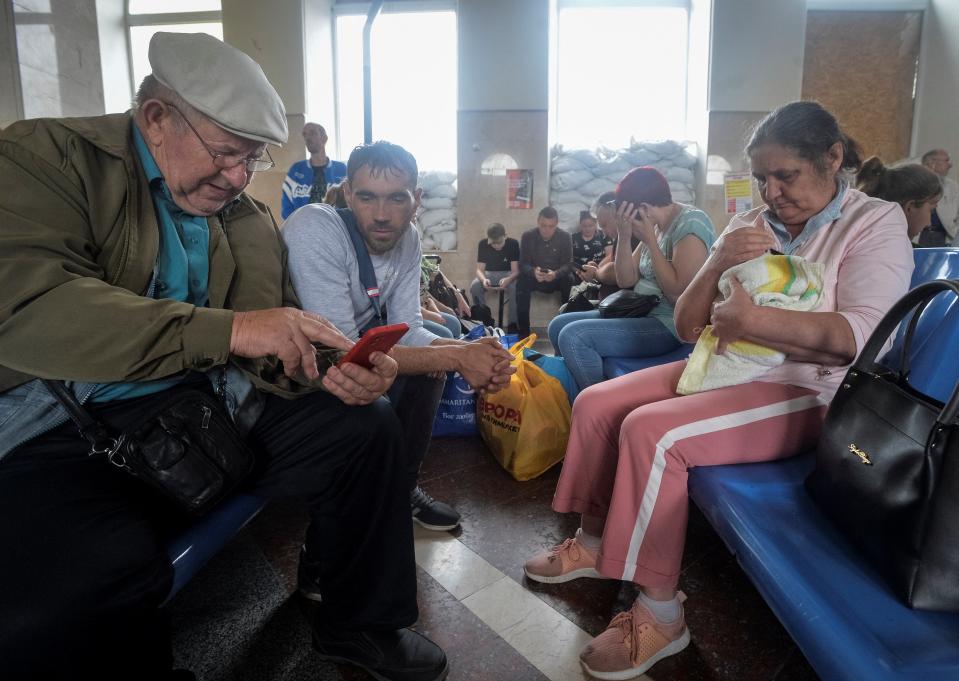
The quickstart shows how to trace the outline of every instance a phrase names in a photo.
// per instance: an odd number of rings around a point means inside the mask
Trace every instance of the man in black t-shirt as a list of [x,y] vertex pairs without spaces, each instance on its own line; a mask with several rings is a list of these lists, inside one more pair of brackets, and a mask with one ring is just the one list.
[[474,305],[486,305],[485,294],[486,290],[496,290],[505,289],[509,305],[508,328],[515,328],[517,320],[516,313],[516,281],[519,275],[520,246],[518,240],[506,237],[506,230],[502,224],[494,223],[487,230],[487,238],[482,240],[478,244],[477,264],[476,271],[477,278],[471,283],[470,292]]

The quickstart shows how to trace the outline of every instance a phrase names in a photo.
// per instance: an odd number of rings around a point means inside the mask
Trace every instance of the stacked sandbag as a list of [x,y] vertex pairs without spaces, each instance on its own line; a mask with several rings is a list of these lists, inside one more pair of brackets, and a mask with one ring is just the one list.
[[591,208],[597,197],[608,191],[613,191],[621,178],[633,167],[651,166],[662,172],[668,181],[674,201],[691,204],[695,202],[695,172],[697,148],[694,142],[663,141],[633,142],[628,148],[617,150],[603,148],[595,150],[566,150],[560,145],[554,146],[551,156],[550,179],[550,204],[559,212],[560,226],[569,231],[577,230],[580,212]]
[[456,197],[456,173],[441,171],[429,171],[419,173],[418,185],[423,191],[421,205],[416,224],[421,236],[423,251],[436,250],[442,251],[454,250],[457,244]]

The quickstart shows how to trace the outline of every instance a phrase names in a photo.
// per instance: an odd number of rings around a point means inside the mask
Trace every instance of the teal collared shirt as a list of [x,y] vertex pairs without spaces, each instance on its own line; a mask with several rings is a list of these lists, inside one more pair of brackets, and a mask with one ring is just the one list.
[[818,231],[841,216],[841,205],[848,186],[847,182],[839,179],[836,196],[821,211],[807,221],[803,230],[800,234],[793,238],[782,222],[768,208],[762,215],[780,241],[784,255],[789,255],[793,254]]
[[[135,150],[148,180],[160,231],[159,249],[153,282],[147,295],[157,299],[172,299],[203,307],[208,306],[209,262],[209,230],[206,217],[194,216],[185,212],[175,204],[163,177],[135,122],[133,132]],[[127,382],[104,384],[97,388],[91,399],[98,402],[144,396],[167,389],[179,383],[184,376],[146,382]]]

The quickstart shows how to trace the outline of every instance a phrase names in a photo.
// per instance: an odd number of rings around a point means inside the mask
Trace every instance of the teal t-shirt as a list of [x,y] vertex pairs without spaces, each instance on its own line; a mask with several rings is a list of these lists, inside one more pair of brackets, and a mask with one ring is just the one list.
[[[708,252],[715,240],[715,231],[709,216],[697,208],[684,205],[669,229],[659,237],[658,244],[666,259],[672,261],[675,245],[688,236],[694,236],[703,242]],[[647,315],[659,320],[678,338],[673,317],[674,306],[667,298],[658,285],[648,249],[644,247],[640,257],[639,266],[640,278],[634,287],[635,292],[660,296],[661,302]]]
[[[206,217],[187,214],[173,202],[170,192],[156,163],[135,123],[133,131],[135,149],[149,183],[160,232],[158,257],[151,289],[147,294],[156,299],[171,299],[205,307],[208,303],[209,265],[209,230]],[[170,388],[183,380],[183,374],[157,380],[142,382],[122,382],[103,384],[97,387],[90,400],[100,402],[144,396]]]

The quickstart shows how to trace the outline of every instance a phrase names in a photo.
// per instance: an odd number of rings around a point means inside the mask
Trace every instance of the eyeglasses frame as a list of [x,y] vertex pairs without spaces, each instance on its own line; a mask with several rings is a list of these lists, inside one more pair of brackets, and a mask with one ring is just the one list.
[[[220,160],[228,158],[232,155],[214,151],[202,138],[199,133],[186,116],[176,105],[168,102],[163,102],[169,107],[176,111],[185,122],[190,129],[210,156],[214,165],[218,168],[225,170],[244,164],[248,173],[262,172],[273,168],[276,164],[269,152],[268,148],[263,148],[268,160],[245,157],[232,164],[226,163]],[[266,164],[265,167],[250,167],[254,164]]]

